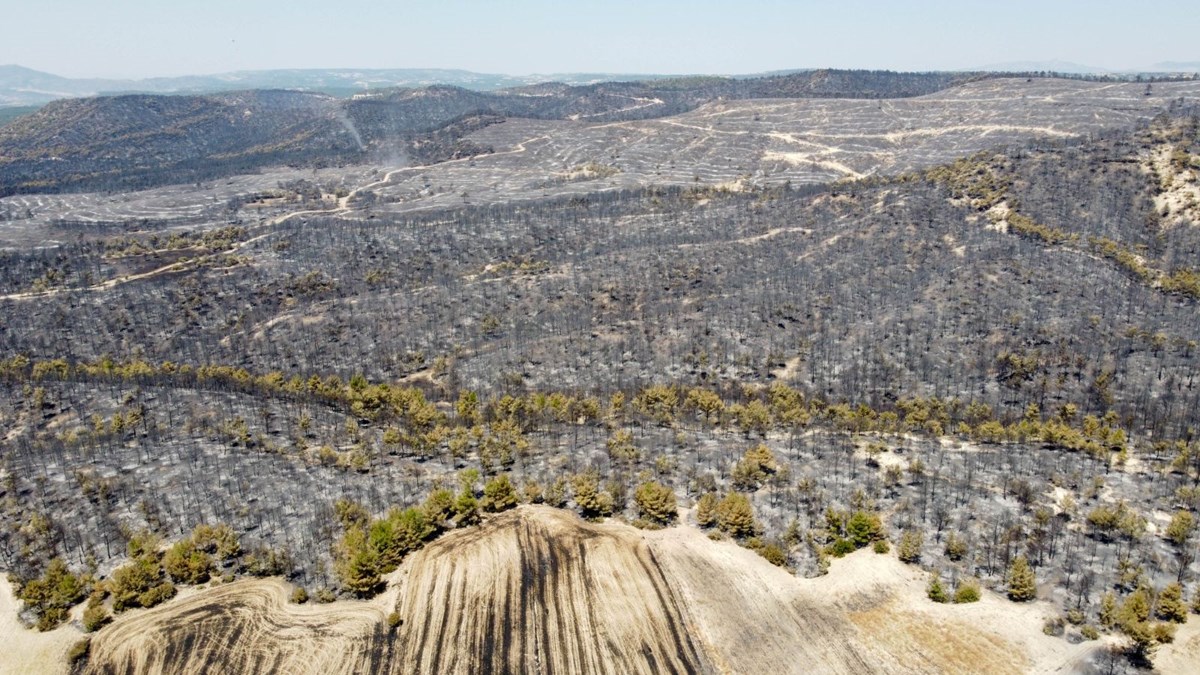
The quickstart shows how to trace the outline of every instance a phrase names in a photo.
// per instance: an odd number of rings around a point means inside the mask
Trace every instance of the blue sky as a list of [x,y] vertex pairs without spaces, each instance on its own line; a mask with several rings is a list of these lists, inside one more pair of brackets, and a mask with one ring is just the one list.
[[424,2],[341,0],[106,0],[6,0],[0,32],[0,64],[14,63],[67,76],[144,77],[276,68],[357,67],[437,67],[512,74],[567,72],[677,73],[746,73],[805,67],[883,68],[897,70],[959,69],[1007,61],[1058,59],[1112,69],[1141,68],[1160,61],[1200,61],[1200,14],[1195,1],[1145,0],[1138,2],[1055,0],[877,2],[865,0],[830,2],[747,0],[740,2],[637,0],[510,0],[428,0]]

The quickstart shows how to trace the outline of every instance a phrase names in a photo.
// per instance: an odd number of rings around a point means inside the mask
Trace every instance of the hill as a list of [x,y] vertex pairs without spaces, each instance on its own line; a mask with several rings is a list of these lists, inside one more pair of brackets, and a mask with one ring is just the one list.
[[[761,79],[699,78],[642,83],[611,83],[543,88],[544,94],[532,95],[526,90],[490,93],[443,85],[357,96],[348,101],[298,92],[258,91],[207,96],[158,96],[136,95],[60,101],[0,128],[0,195],[87,189],[134,189],[250,172],[264,166],[299,163],[334,164],[365,159],[364,150],[373,150],[378,157],[414,155],[423,162],[488,151],[483,147],[453,148],[463,131],[454,128],[464,117],[614,120],[660,117],[691,109],[714,98],[911,96],[935,91],[961,80],[964,76],[944,74],[904,74],[862,71],[815,71]],[[441,138],[427,136],[442,130]]]
[[187,182],[212,176],[251,171],[262,165],[316,160],[337,161],[358,155],[362,151],[336,100],[322,96],[290,92],[256,91],[208,97],[174,97],[134,95],[55,102],[0,128],[0,168],[5,176],[0,191],[66,189],[102,185],[110,189],[128,189],[161,182],[169,175],[171,182]]
[[67,78],[15,65],[0,66],[0,106],[39,106],[54,100],[118,94],[207,94],[255,89],[289,89],[343,96],[385,88],[448,85],[484,91],[555,81],[573,84],[589,84],[603,81],[656,79],[655,75],[621,76],[610,74],[571,74],[516,76],[476,73],[464,70],[444,69],[290,69],[236,72],[207,75],[150,78],[138,80],[125,79]]
[[[326,202],[316,186],[277,193],[275,205],[201,200],[222,217],[285,213],[216,247],[240,261],[216,274],[191,266],[121,284],[122,275],[156,270],[148,232],[137,237],[146,253],[118,259],[90,243],[8,254],[0,286],[14,307],[37,300],[32,311],[15,312],[0,343],[10,353],[62,356],[40,340],[56,332],[71,340],[70,356],[88,360],[137,348],[154,360],[177,358],[171,344],[202,344],[207,359],[266,371],[276,368],[396,377],[407,353],[424,354],[415,371],[439,358],[452,359],[454,377],[473,389],[498,389],[495,373],[509,373],[528,386],[646,384],[665,377],[766,381],[780,364],[799,358],[795,377],[824,396],[880,403],[900,393],[981,398],[998,411],[1069,401],[1102,414],[1109,405],[1128,415],[1152,416],[1164,392],[1144,377],[1153,371],[1187,397],[1188,342],[1197,339],[1189,275],[1195,230],[1171,224],[1194,216],[1185,164],[1194,141],[1185,122],[1079,145],[1057,138],[931,170],[912,166],[915,159],[975,149],[952,137],[934,136],[935,145],[906,144],[895,163],[909,173],[843,186],[787,189],[785,172],[772,182],[737,181],[747,164],[696,184],[691,173],[747,135],[725,114],[731,131],[709,135],[714,146],[676,169],[683,178],[670,189],[609,188],[607,184],[635,174],[629,164],[599,164],[576,175],[526,186],[521,203],[468,205],[462,196],[497,200],[503,175],[533,181],[548,163],[546,147],[458,162],[386,178]],[[56,303],[94,295],[106,301],[72,305],[73,325],[128,325],[124,331],[77,334],[61,328]],[[140,224],[111,219],[59,224],[62,239],[88,231],[116,234]],[[1167,169],[1150,161],[1180,143],[1185,163],[1178,188],[1162,193]],[[182,310],[193,283],[205,289],[202,315]],[[1171,405],[1158,422],[1182,431],[1188,410]],[[319,292],[295,293],[296,282],[317,273],[326,279]],[[1016,376],[997,376],[1009,357],[1034,360]],[[1145,349],[1138,335],[1161,335],[1180,349]],[[58,290],[48,296],[29,295],[49,274]],[[1090,393],[1095,382],[1113,378],[1109,400]],[[138,306],[141,321],[131,325],[117,318],[129,306]],[[344,336],[336,351],[318,337],[331,331]],[[277,344],[288,344],[289,357],[280,363]],[[859,283],[869,260],[873,283]],[[868,144],[871,162],[887,157]],[[425,207],[420,213],[395,212],[412,205]],[[374,255],[364,270],[361,251]],[[632,264],[638,275],[617,273]]]
[[[393,88],[418,88],[430,86],[453,86],[478,91],[491,91],[552,83],[580,86],[609,82],[646,82],[658,80],[678,80],[681,76],[654,74],[569,73],[518,76],[480,73],[451,69],[287,69],[256,71],[242,71],[209,75],[152,78],[139,80],[67,78],[15,65],[0,66],[0,106],[40,106],[53,100],[119,94],[206,94],[257,89],[286,89],[345,96]],[[755,79],[783,74],[770,73],[717,79]],[[787,71],[791,74],[806,71]]]
[[[182,146],[204,163],[224,137],[295,139],[281,153],[350,142],[363,163],[279,167],[139,191],[13,195],[0,200],[0,556],[27,622],[62,633],[20,644],[59,655],[77,625],[115,618],[93,636],[90,668],[244,665],[461,670],[497,669],[796,670],[803,657],[847,671],[1013,671],[1189,663],[1194,656],[1200,461],[1196,438],[1195,352],[1200,344],[1200,114],[1196,82],[1108,83],[1038,78],[990,78],[911,98],[707,99],[676,115],[654,113],[731,86],[719,80],[547,87],[487,94],[442,86],[345,101],[291,92],[176,99],[177,107],[130,99],[131,115],[110,114],[113,98],[69,124],[76,101],[9,141],[25,150],[88,141],[127,171],[145,156],[172,167]],[[286,585],[244,578],[281,577],[320,606],[286,606]],[[122,158],[112,138],[147,139],[151,151]],[[838,581],[839,558],[871,586],[849,590]],[[814,71],[794,86],[823,87]]]
[[[827,673],[891,673],[942,672],[1005,673],[1048,671],[1083,657],[1091,648],[1073,648],[1037,631],[1038,609],[1026,612],[997,601],[948,613],[919,600],[924,582],[893,559],[854,558],[833,571],[830,579],[801,583],[741,548],[709,541],[688,528],[647,534],[619,525],[590,525],[554,509],[527,507],[495,518],[475,532],[449,536],[409,560],[399,572],[394,590],[371,604],[340,603],[309,608],[286,604],[286,590],[273,582],[242,582],[205,591],[162,608],[121,620],[96,638],[87,672],[135,671],[173,673],[204,672],[214,667],[253,670],[269,667],[295,672],[626,672],[630,673],[754,671],[801,672],[817,666]],[[876,624],[886,624],[890,639],[878,640]],[[997,625],[1004,615],[1023,629]]]

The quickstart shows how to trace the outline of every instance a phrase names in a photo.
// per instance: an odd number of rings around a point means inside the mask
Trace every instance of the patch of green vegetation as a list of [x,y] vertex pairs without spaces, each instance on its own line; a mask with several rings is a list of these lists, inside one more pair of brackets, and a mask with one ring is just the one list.
[[393,571],[404,558],[444,532],[451,526],[462,527],[478,524],[480,518],[479,511],[498,512],[511,508],[517,504],[516,490],[507,475],[495,476],[484,485],[482,501],[475,496],[479,474],[475,469],[469,469],[460,474],[461,491],[456,498],[448,489],[434,490],[421,507],[393,508],[382,518],[372,519],[363,506],[348,500],[339,500],[334,506],[344,532],[336,547],[335,570],[344,588],[362,597],[373,595],[382,585],[382,575]]
[[1067,232],[1061,229],[1045,225],[1037,222],[1032,219],[1015,212],[1010,212],[1005,218],[1012,230],[1027,237],[1037,239],[1049,245],[1057,245],[1065,243],[1072,243],[1078,241],[1079,235]]
[[92,583],[90,576],[73,574],[61,558],[54,558],[46,567],[41,576],[19,584],[17,595],[36,616],[37,628],[42,631],[52,630],[66,620],[70,609],[85,598],[90,591]]
[[962,579],[959,582],[954,594],[953,601],[957,604],[963,604],[977,602],[981,599],[981,595],[979,583],[973,579]]
[[981,153],[957,160],[953,163],[928,170],[925,174],[926,178],[948,187],[953,198],[970,200],[973,206],[981,210],[986,210],[1005,200],[1012,185],[1012,179],[1000,172],[989,155]]
[[1200,270],[1189,268],[1180,268],[1161,276],[1160,286],[1164,291],[1183,295],[1193,299],[1200,299]]

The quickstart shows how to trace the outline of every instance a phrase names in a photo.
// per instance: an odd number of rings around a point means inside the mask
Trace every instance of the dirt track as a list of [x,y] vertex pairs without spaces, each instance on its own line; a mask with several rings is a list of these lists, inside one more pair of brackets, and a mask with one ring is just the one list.
[[[89,672],[166,672],[413,673],[524,672],[530,673],[789,672],[866,673],[963,672],[1004,673],[1072,671],[1095,645],[1072,645],[1040,634],[1042,607],[1015,605],[988,595],[978,606],[936,606],[923,598],[923,573],[890,557],[861,552],[836,564],[829,578],[799,580],[730,542],[713,543],[692,527],[645,533],[620,524],[585,524],[570,513],[542,507],[522,507],[476,528],[447,536],[404,562],[387,593],[371,601],[298,606],[287,603],[288,586],[276,580],[238,582],[203,591],[156,609],[127,614],[95,637]],[[385,619],[394,607],[403,621],[393,630]]]

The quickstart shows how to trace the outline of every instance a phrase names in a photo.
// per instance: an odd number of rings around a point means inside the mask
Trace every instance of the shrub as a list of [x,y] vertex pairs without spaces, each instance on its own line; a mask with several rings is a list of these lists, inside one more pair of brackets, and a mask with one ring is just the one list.
[[90,604],[84,612],[83,617],[83,627],[86,632],[94,632],[108,623],[111,619],[107,611],[102,604]]
[[[378,527],[372,528],[372,536],[369,540],[363,529],[356,527],[347,531],[337,546],[335,561],[335,571],[343,587],[348,590],[361,596],[371,595],[383,583],[380,577],[381,559],[376,546],[386,546],[390,552],[394,544],[394,537],[391,537],[389,524],[387,520],[376,523]],[[384,543],[385,538],[382,530],[388,529],[389,535]]]
[[932,602],[940,603],[944,603],[948,601],[948,596],[941,582],[940,575],[935,572],[931,576],[927,589],[927,595]]
[[298,604],[303,604],[307,602],[309,598],[307,591],[304,587],[296,587],[291,596],[291,602]]
[[169,582],[163,582],[144,592],[138,598],[139,606],[146,608],[153,607],[172,598],[176,595],[177,591],[174,585]]
[[758,489],[773,475],[781,468],[766,444],[759,444],[746,452],[741,460],[737,462],[732,472],[732,480],[736,489],[747,491],[753,491]]
[[716,495],[712,491],[702,495],[697,502],[696,518],[699,525],[705,528],[714,526],[717,522],[716,517],[716,509],[718,502]]
[[886,539],[881,539],[876,541],[873,545],[873,549],[876,554],[887,554],[890,550],[890,546]]
[[736,538],[744,538],[754,536],[757,532],[759,527],[754,515],[752,506],[748,497],[741,493],[731,492],[724,497],[718,504],[716,508],[717,524],[722,531]]
[[535,480],[530,480],[524,485],[523,492],[523,498],[525,502],[532,504],[541,504],[544,500],[543,492],[541,487]]
[[468,526],[476,524],[480,521],[479,508],[479,503],[470,489],[464,488],[456,500],[454,508],[455,512],[454,521],[457,526]]
[[594,473],[584,473],[576,476],[573,480],[574,500],[583,517],[589,519],[596,519],[611,515],[613,511],[613,500],[610,494],[600,489],[598,476]]
[[1099,620],[1102,626],[1106,628],[1111,628],[1115,626],[1117,621],[1117,608],[1115,595],[1111,591],[1107,591],[1101,598],[1099,613]]
[[1179,583],[1170,583],[1159,595],[1156,610],[1156,615],[1160,619],[1174,623],[1185,623],[1187,619],[1187,608],[1182,599],[1183,590]]
[[963,604],[976,602],[980,600],[981,596],[980,588],[978,582],[973,579],[962,579],[959,583],[954,595],[954,602],[957,604]]
[[177,582],[189,584],[198,584],[208,580],[212,566],[212,560],[208,553],[197,547],[191,538],[175,543],[163,557],[163,566],[167,573]]
[[113,609],[117,612],[136,607],[147,607],[152,605],[146,603],[168,599],[164,595],[165,589],[154,593],[150,593],[162,583],[163,571],[157,559],[151,554],[144,554],[114,571],[109,581],[109,589],[113,597]]
[[967,544],[965,539],[952,531],[946,538],[944,552],[950,560],[956,562],[961,561],[967,552]]
[[501,474],[488,481],[484,487],[484,495],[480,505],[484,510],[490,512],[500,512],[515,507],[518,502],[517,492],[507,474]]
[[842,538],[837,538],[832,544],[828,546],[827,551],[830,555],[840,558],[856,550],[855,546],[850,540]]
[[634,500],[641,517],[653,523],[664,525],[674,521],[677,515],[677,504],[674,490],[655,481],[648,481],[637,486],[634,496]]
[[90,583],[88,579],[71,573],[66,564],[61,558],[54,558],[49,563],[41,576],[29,581],[22,585],[17,595],[37,615],[37,628],[42,631],[51,630],[67,619],[69,609],[88,595]]
[[747,541],[746,546],[757,553],[773,565],[781,567],[787,567],[787,555],[783,548],[774,542],[764,542],[755,536]]
[[237,534],[229,525],[221,524],[213,526],[201,524],[192,531],[191,540],[196,548],[209,554],[213,554],[220,560],[231,560],[241,554],[241,547]]
[[67,653],[68,662],[75,668],[86,662],[90,652],[90,638],[85,637],[74,644]]
[[1172,518],[1166,530],[1165,538],[1176,546],[1181,548],[1186,545],[1194,529],[1194,519],[1190,512],[1186,510],[1179,510]]
[[859,510],[852,514],[847,524],[847,532],[850,539],[856,549],[864,547],[874,541],[881,539],[883,535],[883,530],[881,520],[877,514]]
[[920,561],[923,542],[923,536],[918,530],[912,529],[904,531],[898,546],[898,556],[901,561],[907,563],[914,564]]
[[450,519],[453,515],[455,498],[454,494],[450,489],[441,488],[430,493],[423,504],[422,509],[428,520],[435,525],[439,525]]
[[1175,624],[1167,623],[1158,623],[1153,626],[1152,631],[1155,641],[1160,644],[1168,644],[1174,641],[1176,632]]
[[245,557],[243,561],[245,572],[252,576],[261,577],[282,575],[293,565],[288,551],[263,547],[250,551]]

